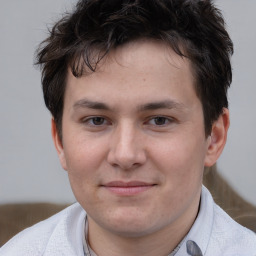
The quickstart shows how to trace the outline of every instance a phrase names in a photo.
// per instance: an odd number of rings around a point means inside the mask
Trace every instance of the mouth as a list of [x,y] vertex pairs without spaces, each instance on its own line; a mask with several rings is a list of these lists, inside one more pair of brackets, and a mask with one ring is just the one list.
[[156,184],[143,182],[141,181],[132,181],[128,182],[118,181],[112,181],[101,186],[103,187],[112,193],[113,193],[120,196],[131,196],[139,194],[151,189],[156,186]]

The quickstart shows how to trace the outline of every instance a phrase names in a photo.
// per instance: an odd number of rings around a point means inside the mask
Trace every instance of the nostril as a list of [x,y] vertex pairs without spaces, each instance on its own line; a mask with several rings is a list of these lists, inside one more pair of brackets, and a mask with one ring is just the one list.
[[115,168],[119,168],[125,171],[127,171],[135,169],[142,165],[144,161],[140,161],[137,157],[136,155],[131,156],[121,156],[117,154],[109,154],[108,159],[108,163],[112,165]]

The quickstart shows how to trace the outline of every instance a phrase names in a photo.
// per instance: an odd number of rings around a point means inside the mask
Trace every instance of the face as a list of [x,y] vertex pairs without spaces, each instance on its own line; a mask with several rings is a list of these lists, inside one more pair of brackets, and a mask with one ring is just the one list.
[[64,101],[62,142],[59,141],[55,128],[53,128],[53,135],[62,166],[67,170],[73,191],[78,201],[87,212],[91,223],[104,231],[126,236],[143,236],[166,229],[173,229],[189,221],[193,221],[198,209],[204,165],[208,160],[210,141],[205,138],[202,105],[195,92],[193,78],[189,61],[180,57],[162,43],[141,41],[128,44],[112,52],[100,65],[96,72],[76,79],[69,71]]

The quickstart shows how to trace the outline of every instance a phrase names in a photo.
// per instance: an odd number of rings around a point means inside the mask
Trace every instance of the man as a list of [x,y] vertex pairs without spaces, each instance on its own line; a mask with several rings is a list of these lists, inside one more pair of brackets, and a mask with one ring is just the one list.
[[56,215],[20,233],[1,249],[0,255],[90,255],[105,256],[168,255],[247,256],[256,254],[256,237],[254,233],[236,223],[216,205],[207,189],[202,186],[204,167],[211,166],[216,162],[225,145],[229,123],[227,89],[231,82],[230,56],[233,51],[232,43],[225,29],[222,16],[209,0],[162,0],[132,1],[84,0],[78,2],[73,12],[63,17],[52,29],[50,35],[42,44],[38,53],[38,62],[42,67],[42,80],[45,102],[52,115],[52,136],[62,166],[68,173],[71,187],[78,202]]

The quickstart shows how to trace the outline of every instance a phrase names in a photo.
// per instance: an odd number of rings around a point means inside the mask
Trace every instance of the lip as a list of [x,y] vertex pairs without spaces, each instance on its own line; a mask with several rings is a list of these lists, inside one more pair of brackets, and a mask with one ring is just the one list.
[[105,184],[102,186],[105,188],[112,193],[113,193],[120,196],[131,196],[139,194],[144,192],[148,190],[153,188],[156,184],[144,182],[142,181],[132,181],[128,182],[118,181],[113,181]]

